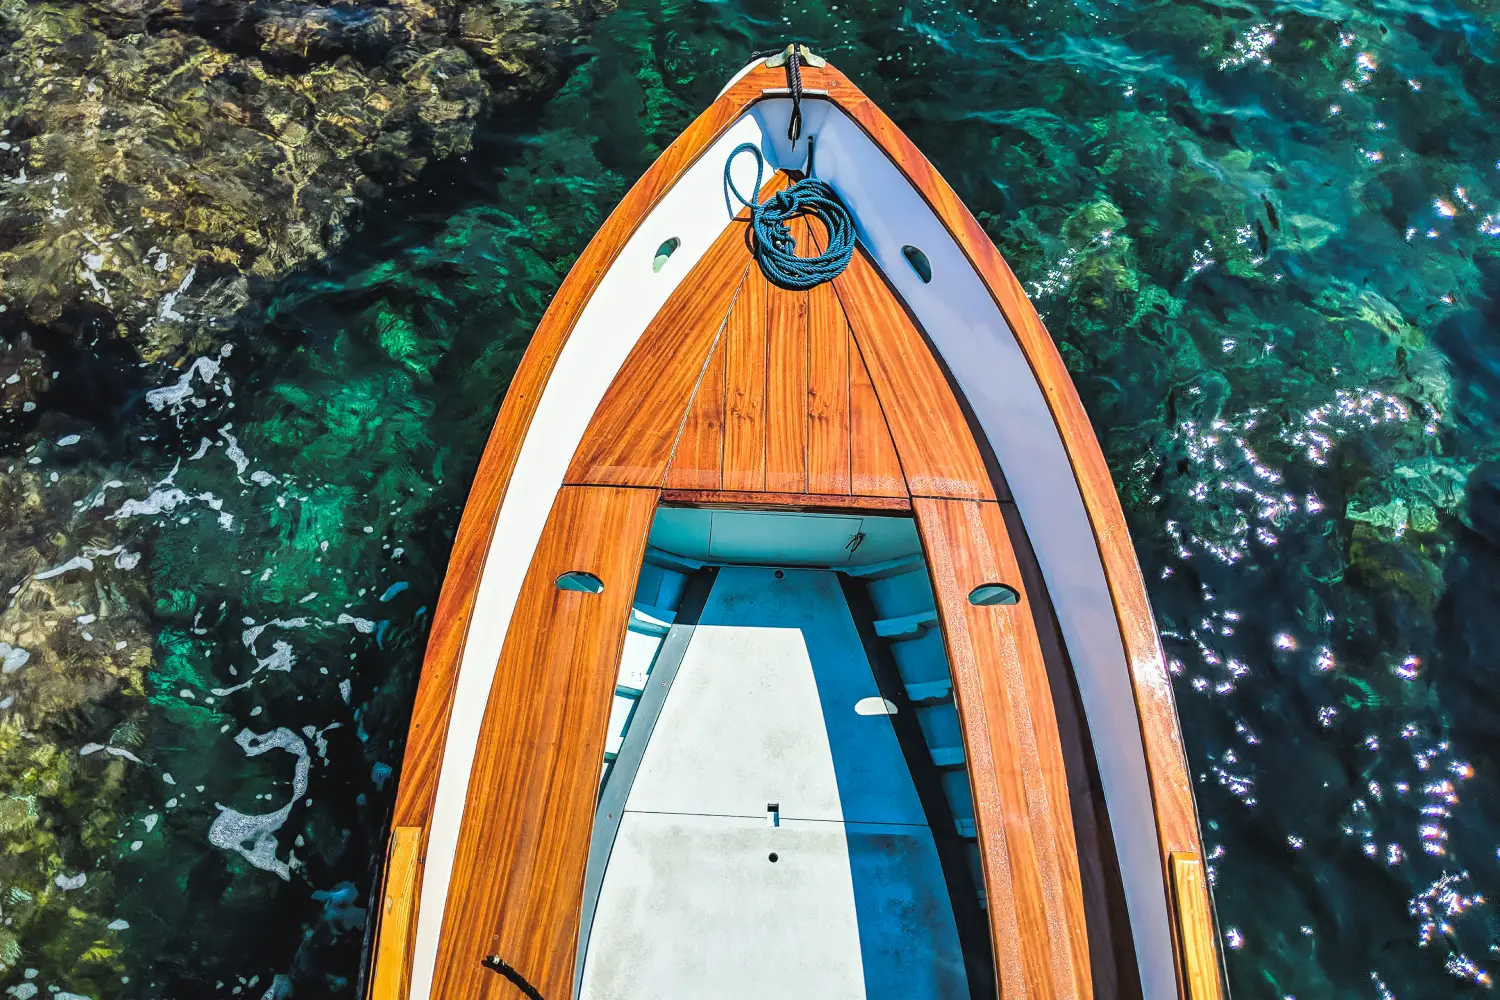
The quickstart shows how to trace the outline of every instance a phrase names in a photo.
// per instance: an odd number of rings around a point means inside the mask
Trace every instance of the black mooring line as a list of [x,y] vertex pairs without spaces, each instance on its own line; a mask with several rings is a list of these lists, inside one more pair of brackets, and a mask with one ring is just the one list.
[[482,965],[486,968],[501,975],[514,985],[529,1000],[544,1000],[540,992],[533,986],[515,969],[497,955],[488,955],[482,961]]

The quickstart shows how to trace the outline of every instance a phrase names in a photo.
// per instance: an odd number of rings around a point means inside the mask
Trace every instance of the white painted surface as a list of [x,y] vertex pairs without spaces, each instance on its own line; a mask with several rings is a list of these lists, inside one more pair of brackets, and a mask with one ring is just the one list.
[[[498,517],[476,599],[475,610],[459,670],[426,858],[413,957],[411,1000],[427,1000],[430,994],[440,931],[478,736],[495,669],[523,579],[568,464],[600,399],[648,323],[732,218],[722,186],[724,163],[739,142],[761,142],[759,123],[749,115],[739,120],[687,171],[634,233],[582,312],[545,388]],[[682,244],[657,274],[651,271],[656,249],[674,235]],[[753,164],[746,163],[744,178],[735,173],[743,191],[753,184]]]
[[888,716],[861,714],[856,707],[879,693],[837,579],[832,572],[787,569],[779,580],[770,568],[726,567],[720,573],[653,727],[628,795],[592,917],[580,996],[586,1000],[652,1000],[669,997],[935,1000],[968,996],[951,904],[926,819]]
[[645,752],[626,809],[635,811],[708,813],[763,818],[768,801],[780,803],[782,815],[792,818],[924,825],[926,821],[889,719],[858,715],[857,703],[880,695],[836,578],[831,572],[787,569],[779,580],[770,568],[726,567],[721,570]]
[[[958,946],[933,948],[921,925],[937,919],[948,898],[896,892],[882,898],[863,889],[898,885],[913,878],[943,884],[936,853],[924,828],[786,820],[772,828],[761,818],[626,813],[615,843],[611,868],[630,877],[608,876],[600,898],[580,995],[587,1000],[658,1000],[664,998],[731,1000],[967,1000],[969,994]],[[883,952],[861,942],[861,907],[892,929]]]

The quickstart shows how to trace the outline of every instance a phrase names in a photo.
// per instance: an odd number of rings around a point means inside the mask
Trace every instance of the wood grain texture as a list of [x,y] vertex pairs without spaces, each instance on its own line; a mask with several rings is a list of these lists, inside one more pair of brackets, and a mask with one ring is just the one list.
[[[601,487],[564,487],[558,494],[517,601],[514,620],[525,625],[507,635],[489,695],[469,789],[445,913],[432,995],[443,1000],[513,997],[515,987],[480,964],[487,955],[498,955],[548,998],[571,996],[584,879],[610,708],[632,598],[658,496],[656,490]],[[567,571],[591,572],[605,584],[601,594],[558,589],[555,578]]]
[[851,489],[855,494],[879,496],[907,496],[906,483],[886,419],[863,358],[851,332],[847,332],[850,370]]
[[667,472],[665,484],[668,488],[717,490],[722,486],[723,466],[725,390],[725,352],[722,335],[712,352],[683,424]]
[[730,315],[724,337],[726,376],[726,399],[723,488],[733,490],[765,490],[766,452],[767,308],[770,286],[758,267],[748,273]]
[[418,827],[397,827],[392,830],[386,855],[386,868],[382,879],[380,902],[376,917],[375,949],[366,1000],[404,1000],[410,990],[410,944],[415,922],[422,829]]
[[851,489],[850,460],[851,447],[849,333],[845,318],[831,285],[823,284],[804,293],[807,299],[807,486],[807,492],[827,494],[849,493]]
[[[768,284],[767,317],[768,355],[766,474],[766,489],[775,492],[806,492],[807,488],[807,338],[808,293],[790,291]],[[808,228],[805,220],[795,219],[788,223],[801,248],[808,238]]]
[[1204,866],[1200,856],[1191,852],[1173,852],[1170,858],[1178,937],[1183,958],[1183,974],[1186,1000],[1221,1000],[1222,988],[1218,966],[1213,915]]
[[727,227],[646,328],[602,398],[566,472],[565,482],[660,487],[691,401],[707,373],[708,361],[723,329],[737,290],[752,264],[742,223],[736,222]]
[[942,370],[896,293],[891,289],[861,246],[845,272],[833,282],[879,399],[911,495],[994,500],[995,491],[964,414]]
[[[1019,568],[998,503],[917,497],[912,502],[933,582],[963,735],[989,906],[990,929],[1001,996],[1088,1000],[1092,995],[1092,975],[1067,780],[1046,667]],[[1019,604],[976,607],[966,599],[974,586],[1003,582],[1022,593]]]
[[669,489],[662,492],[662,503],[683,506],[714,506],[772,508],[797,510],[905,512],[911,510],[911,501],[905,497],[868,496],[841,494],[784,493],[760,491],[741,491],[679,490]]

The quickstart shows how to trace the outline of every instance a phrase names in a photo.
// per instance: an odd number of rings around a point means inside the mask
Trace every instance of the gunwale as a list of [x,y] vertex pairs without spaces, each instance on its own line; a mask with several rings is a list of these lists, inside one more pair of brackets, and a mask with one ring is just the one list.
[[[1089,517],[1126,654],[1147,763],[1162,866],[1162,882],[1171,912],[1201,914],[1212,925],[1206,885],[1173,877],[1202,855],[1196,814],[1170,688],[1143,581],[1104,458],[1072,382],[1045,327],[1003,258],[947,183],[880,109],[832,66],[803,69],[808,96],[833,101],[892,160],[960,247],[1013,331],[1044,394]],[[756,102],[786,96],[784,74],[757,64],[735,81],[658,159],[613,212],[567,276],[533,337],[502,404],[463,512],[423,664],[393,817],[393,828],[409,839],[415,829],[420,844],[417,880],[420,884],[457,675],[475,610],[478,583],[521,448],[549,377],[585,305],[629,238],[683,173]],[[722,491],[667,490],[662,502],[755,503],[812,509],[868,508],[911,509],[909,500],[794,493]],[[1194,947],[1199,968],[1189,969],[1182,927],[1173,924],[1179,995],[1198,998],[1218,995],[1217,953]],[[416,919],[413,913],[402,947],[409,952]],[[1203,928],[1197,926],[1187,937],[1201,942]],[[1200,966],[1211,959],[1216,967],[1206,972]]]

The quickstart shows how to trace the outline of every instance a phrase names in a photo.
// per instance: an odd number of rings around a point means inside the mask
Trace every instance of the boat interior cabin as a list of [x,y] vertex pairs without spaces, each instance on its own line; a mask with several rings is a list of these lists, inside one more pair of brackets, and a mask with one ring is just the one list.
[[[996,996],[983,877],[963,736],[934,592],[915,522],[908,514],[663,506],[654,516],[633,602],[615,690],[586,877],[578,953],[577,996],[594,1000],[622,996],[810,996],[909,999]],[[1102,876],[1114,866],[1095,843],[1089,881],[1105,910],[1121,890]],[[975,606],[1018,603],[1018,589],[998,580],[965,596]],[[602,589],[599,580],[581,573],[558,586]],[[1089,766],[1074,726],[1072,754],[1084,771]]]
[[594,824],[579,954],[580,997],[728,995],[741,982],[767,994],[920,998],[968,995],[968,979],[991,980],[974,822],[950,677],[915,526],[909,517],[662,507],[653,523],[617,681],[599,809]]

